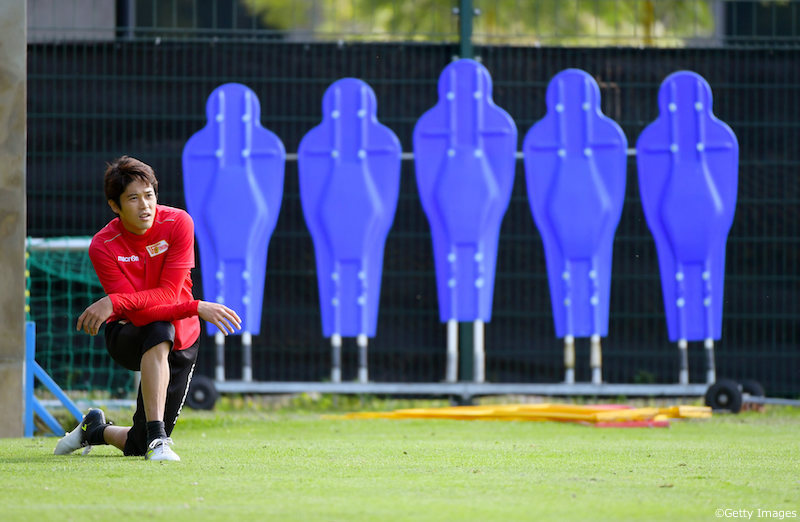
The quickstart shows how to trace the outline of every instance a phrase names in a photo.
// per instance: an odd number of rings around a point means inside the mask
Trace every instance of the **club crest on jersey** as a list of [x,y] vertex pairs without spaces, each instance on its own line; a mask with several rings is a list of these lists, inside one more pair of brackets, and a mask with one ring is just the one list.
[[151,258],[159,255],[167,251],[169,247],[169,245],[164,239],[154,244],[146,246],[146,249]]

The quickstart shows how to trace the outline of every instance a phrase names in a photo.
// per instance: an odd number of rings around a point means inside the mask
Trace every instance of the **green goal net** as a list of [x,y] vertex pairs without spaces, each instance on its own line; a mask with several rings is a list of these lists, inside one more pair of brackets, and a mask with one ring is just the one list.
[[133,391],[135,378],[133,373],[114,363],[106,352],[102,329],[96,337],[75,330],[76,322],[78,317],[88,305],[105,295],[88,256],[89,237],[63,237],[59,238],[29,238],[27,242],[27,303],[26,308],[28,319],[36,323],[36,360],[63,390],[95,392],[111,397],[127,397]]

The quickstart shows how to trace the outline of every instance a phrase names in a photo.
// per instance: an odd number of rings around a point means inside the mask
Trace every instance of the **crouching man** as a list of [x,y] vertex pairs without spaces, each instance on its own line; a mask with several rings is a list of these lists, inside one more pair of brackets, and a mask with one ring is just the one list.
[[84,446],[84,454],[94,445],[111,444],[130,456],[141,456],[154,461],[179,461],[179,457],[172,448],[171,434],[187,394],[198,353],[200,328],[198,317],[215,325],[226,335],[241,328],[241,321],[236,312],[220,304],[197,300],[192,297],[190,269],[194,267],[194,227],[191,217],[183,210],[157,204],[158,181],[152,168],[139,160],[124,156],[112,162],[105,171],[104,188],[108,204],[117,216],[93,237],[89,250],[90,260],[107,295],[90,305],[78,318],[76,328],[94,336],[105,322],[105,346],[111,357],[126,369],[142,372],[132,427],[124,427],[107,423],[102,409],[91,409],[77,427],[58,442],[54,454],[66,455]]

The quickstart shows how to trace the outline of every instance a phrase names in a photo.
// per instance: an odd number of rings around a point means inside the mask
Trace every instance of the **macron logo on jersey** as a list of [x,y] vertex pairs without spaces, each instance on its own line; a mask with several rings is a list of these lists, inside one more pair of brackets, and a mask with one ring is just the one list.
[[128,263],[129,262],[138,262],[140,258],[136,255],[132,255],[130,256],[118,256],[117,259],[120,262]]

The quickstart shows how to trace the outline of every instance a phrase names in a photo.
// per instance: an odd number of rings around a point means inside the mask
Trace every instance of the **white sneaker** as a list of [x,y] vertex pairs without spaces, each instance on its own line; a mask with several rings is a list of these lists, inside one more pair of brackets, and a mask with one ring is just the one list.
[[168,437],[166,438],[155,439],[149,444],[149,448],[145,456],[145,460],[158,461],[180,461],[180,457],[172,450],[173,440]]
[[86,455],[91,450],[92,446],[88,444],[86,437],[87,428],[92,428],[98,424],[107,424],[105,418],[103,411],[99,409],[90,409],[75,429],[68,433],[61,439],[58,442],[54,452],[55,455],[67,455],[82,447],[85,448],[82,455]]

